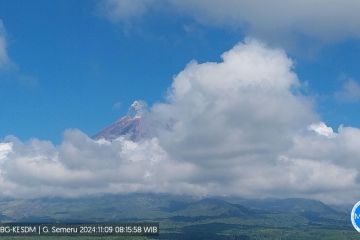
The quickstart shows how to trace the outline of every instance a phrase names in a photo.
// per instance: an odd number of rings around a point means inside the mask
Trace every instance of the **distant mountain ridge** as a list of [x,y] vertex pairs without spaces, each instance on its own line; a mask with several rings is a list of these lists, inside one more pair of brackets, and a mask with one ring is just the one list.
[[269,211],[276,212],[284,212],[301,213],[306,212],[321,213],[325,212],[330,213],[334,213],[335,209],[317,200],[313,200],[300,198],[295,198],[277,199],[273,198],[263,199],[228,199],[224,198],[224,200],[229,202],[236,203],[242,205],[251,209],[265,209]]
[[202,216],[206,216],[210,218],[217,217],[250,217],[255,214],[260,212],[275,214],[283,213],[292,214],[312,213],[325,216],[334,215],[342,216],[344,214],[339,212],[319,201],[303,199],[272,199],[250,200],[238,199],[235,204],[234,201],[227,201],[220,198],[205,198],[201,199],[189,196],[182,196],[166,194],[147,194],[111,194],[100,196],[93,196],[74,198],[62,198],[58,197],[54,198],[20,199],[8,199],[0,202],[0,216],[17,221],[24,218],[33,217],[35,218],[44,217],[58,221],[69,219],[87,218],[91,215],[97,215],[98,219],[109,219],[110,215],[114,218],[137,218],[141,219],[162,218],[177,216],[191,217]]

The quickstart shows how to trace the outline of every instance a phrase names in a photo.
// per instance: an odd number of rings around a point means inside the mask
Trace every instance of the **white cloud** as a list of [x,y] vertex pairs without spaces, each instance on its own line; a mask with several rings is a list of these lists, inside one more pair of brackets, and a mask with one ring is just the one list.
[[166,101],[152,106],[146,116],[153,129],[153,137],[135,143],[124,138],[120,138],[112,142],[101,140],[95,141],[78,130],[66,130],[62,144],[56,146],[50,142],[33,139],[27,142],[22,142],[13,137],[6,138],[0,146],[0,185],[3,195],[22,196],[57,195],[79,195],[93,193],[146,191],[195,194],[224,195],[239,195],[245,197],[308,197],[333,202],[350,202],[360,196],[360,191],[356,188],[358,180],[360,153],[358,146],[360,142],[360,129],[343,127],[336,132],[320,121],[309,100],[295,91],[301,84],[293,70],[293,63],[282,50],[270,48],[256,40],[247,40],[222,55],[222,61],[202,63],[191,62],[175,77]]
[[15,62],[13,62],[8,53],[8,45],[6,28],[5,27],[2,20],[0,18],[0,71],[7,71],[11,73],[3,79],[0,80],[0,81],[4,80],[5,81],[9,80],[14,81],[21,85],[28,87],[33,87],[37,85],[38,81],[39,80],[35,77],[24,74],[20,71],[20,69]]
[[345,82],[340,90],[335,93],[335,98],[340,101],[345,102],[356,102],[360,101],[360,87],[358,83],[352,79],[350,79]]
[[151,7],[191,16],[200,23],[207,25],[220,26],[243,29],[246,33],[256,37],[262,37],[268,40],[279,41],[285,37],[306,36],[319,39],[321,41],[331,41],[343,39],[349,37],[360,38],[360,15],[357,13],[360,8],[360,2],[357,0],[295,0],[291,1],[283,0],[272,0],[268,1],[252,0],[151,0],[106,0],[99,5],[108,10],[106,14],[110,19],[114,19],[122,21],[127,21],[141,16]]
[[[5,192],[12,196],[32,197],[46,195],[73,196],[92,193],[142,191],[176,191],[163,184],[171,182],[180,182],[188,177],[193,170],[192,164],[175,162],[167,158],[167,154],[161,149],[156,139],[150,139],[138,144],[121,138],[113,142],[108,142],[104,140],[95,141],[78,130],[66,130],[62,144],[56,147],[50,142],[33,139],[25,144],[12,136],[4,140],[12,145],[10,150],[8,146],[2,148],[2,152],[6,151],[6,156],[1,166],[0,185]],[[179,191],[184,191],[180,184]]]
[[0,162],[4,159],[5,159],[8,154],[12,151],[12,144],[10,143],[0,143]]
[[155,1],[153,0],[103,0],[98,6],[100,13],[106,17],[110,20],[116,22],[120,21],[123,22],[128,22],[132,20],[136,19],[140,17],[147,11],[149,6]]
[[0,20],[0,70],[8,68],[11,64],[11,61],[8,55],[7,50],[7,46],[6,33],[4,25],[1,19]]
[[309,126],[308,129],[309,130],[313,131],[320,135],[328,137],[334,137],[335,135],[332,128],[327,126],[325,123],[321,122],[317,123],[314,123]]

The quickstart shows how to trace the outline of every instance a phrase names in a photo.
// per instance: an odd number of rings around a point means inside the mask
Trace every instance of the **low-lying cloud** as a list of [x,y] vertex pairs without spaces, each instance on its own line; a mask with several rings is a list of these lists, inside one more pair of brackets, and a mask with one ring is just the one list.
[[273,49],[258,41],[249,39],[223,54],[221,62],[198,63],[192,60],[174,79],[166,100],[153,105],[145,116],[151,127],[151,136],[136,143],[122,136],[111,142],[103,139],[93,140],[78,129],[65,130],[63,142],[59,145],[35,139],[23,142],[13,136],[6,137],[0,145],[0,186],[2,195],[18,197],[55,196],[76,196],[85,194],[141,192],[159,192],[204,195],[236,195],[244,197],[303,197],[314,198],[329,202],[350,202],[360,195],[358,188],[360,129],[341,126],[337,132],[323,123],[313,108],[311,99],[300,93],[301,82],[293,70],[293,63],[281,49]]

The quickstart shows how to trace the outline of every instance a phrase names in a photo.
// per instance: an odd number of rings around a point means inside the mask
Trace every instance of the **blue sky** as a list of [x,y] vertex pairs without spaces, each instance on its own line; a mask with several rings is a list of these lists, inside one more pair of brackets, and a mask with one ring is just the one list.
[[[133,100],[142,99],[151,104],[163,99],[167,89],[171,84],[174,75],[183,70],[187,63],[195,58],[198,62],[219,61],[220,55],[248,36],[247,29],[215,25],[200,21],[189,14],[176,14],[170,11],[154,9],[135,19],[108,19],[99,9],[100,1],[71,1],[67,0],[43,1],[6,1],[0,2],[0,16],[6,32],[7,52],[13,66],[0,71],[0,107],[2,111],[0,117],[0,138],[12,134],[24,140],[34,137],[59,142],[65,129],[78,128],[90,135],[112,122],[125,113]],[[342,124],[360,127],[360,117],[357,110],[360,102],[356,95],[350,102],[334,97],[351,78],[356,84],[360,79],[360,40],[350,35],[338,40],[325,41],[310,37],[296,37],[291,47],[265,35],[258,38],[263,41],[280,48],[284,48],[295,63],[295,71],[302,82],[306,82],[303,92],[314,98],[317,111],[328,124],[335,128]]]

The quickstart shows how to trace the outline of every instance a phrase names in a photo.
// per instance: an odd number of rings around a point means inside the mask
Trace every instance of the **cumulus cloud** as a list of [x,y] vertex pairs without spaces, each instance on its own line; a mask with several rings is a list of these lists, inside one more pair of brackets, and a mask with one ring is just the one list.
[[360,35],[360,17],[358,13],[360,6],[360,2],[356,0],[315,0],[311,1],[307,0],[296,0],[292,1],[282,0],[273,0],[264,2],[260,0],[199,0],[195,1],[189,0],[105,0],[99,5],[108,10],[103,13],[111,19],[116,19],[122,21],[127,21],[143,15],[151,7],[174,12],[191,16],[197,21],[202,24],[214,26],[222,26],[234,28],[240,28],[248,34],[257,37],[263,37],[269,40],[279,40],[285,36],[306,36],[324,41],[332,41],[352,37],[358,38]]
[[60,145],[34,139],[24,143],[14,137],[6,137],[0,147],[0,185],[3,195],[32,197],[46,195],[76,196],[81,194],[132,192],[162,192],[204,195],[236,195],[244,197],[309,197],[331,202],[349,202],[360,196],[360,191],[357,190],[360,154],[358,146],[360,141],[360,129],[341,126],[336,133],[323,123],[313,109],[310,100],[297,91],[301,84],[293,70],[293,63],[281,49],[273,49],[257,41],[249,39],[223,54],[221,62],[198,63],[192,60],[174,79],[166,100],[151,106],[145,117],[151,126],[152,134],[136,143],[122,136],[111,142],[103,139],[95,140],[78,130],[67,130]]
[[315,123],[311,124],[308,128],[308,130],[313,131],[320,135],[322,135],[328,137],[334,137],[336,135],[331,127],[328,127],[325,123],[321,122],[317,123]]
[[[174,182],[180,182],[188,177],[195,170],[192,164],[171,161],[159,145],[157,139],[151,139],[138,143],[122,138],[109,142],[103,139],[96,141],[90,138],[79,130],[67,130],[64,135],[64,140],[59,146],[55,146],[50,142],[34,139],[24,143],[13,137],[8,137],[0,147],[0,157],[1,169],[0,186],[9,196],[32,197],[47,195],[74,196],[85,194],[113,192],[154,191],[174,191],[165,183]],[[192,191],[185,186],[181,191]]]

